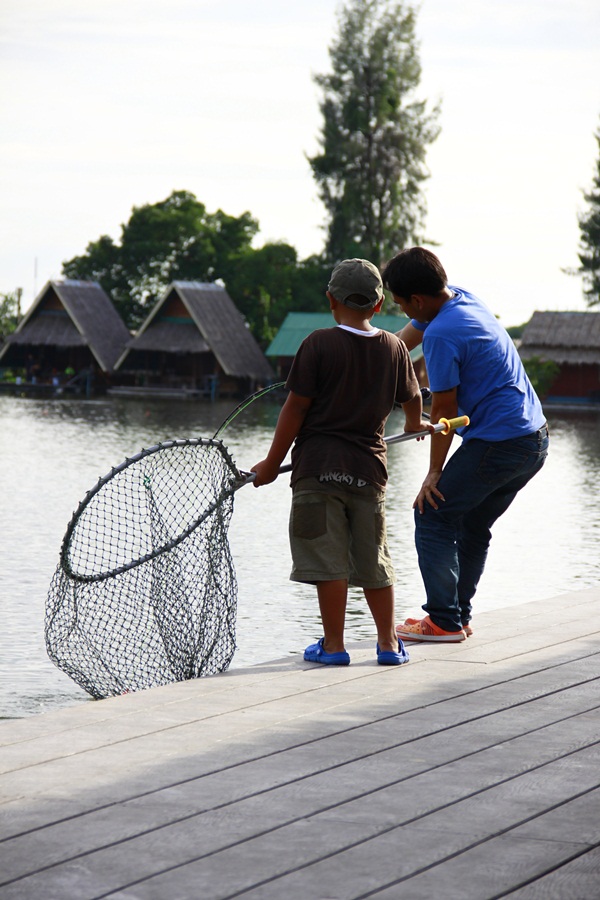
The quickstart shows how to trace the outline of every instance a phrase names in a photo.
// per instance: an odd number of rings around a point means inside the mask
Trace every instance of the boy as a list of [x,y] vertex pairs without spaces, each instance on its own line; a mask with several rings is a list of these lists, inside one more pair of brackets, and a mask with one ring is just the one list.
[[299,348],[285,385],[290,392],[282,409],[267,458],[253,466],[255,488],[273,482],[292,443],[292,506],[290,518],[290,541],[293,564],[290,580],[316,584],[324,637],[306,649],[304,660],[327,665],[349,665],[350,659],[343,642],[348,583],[362,588],[377,629],[377,662],[382,665],[400,665],[409,659],[394,630],[394,573],[386,542],[384,496],[387,478],[386,445],[383,439],[385,423],[396,402],[402,405],[406,417],[405,432],[428,430],[430,423],[422,421],[422,399],[406,346],[394,335],[373,327],[370,320],[381,308],[384,297],[381,277],[375,265],[364,259],[346,259],[334,268],[326,295],[337,327],[318,330],[307,337]]
[[413,320],[398,334],[411,349],[422,341],[432,394],[431,422],[467,413],[471,424],[461,431],[462,445],[446,462],[451,440],[431,436],[430,468],[415,502],[415,542],[426,595],[424,619],[408,619],[395,630],[401,639],[409,641],[458,642],[471,635],[471,602],[485,566],[493,524],[508,508],[517,494],[544,465],[548,450],[548,430],[542,407],[525,372],[514,343],[480,299],[463,289],[449,284],[440,260],[429,250],[417,246],[398,253],[384,268],[383,279],[400,308]]

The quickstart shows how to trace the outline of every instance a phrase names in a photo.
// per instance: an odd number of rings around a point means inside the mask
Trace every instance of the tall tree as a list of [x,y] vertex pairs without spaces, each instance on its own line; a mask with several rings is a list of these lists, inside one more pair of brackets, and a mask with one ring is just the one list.
[[591,190],[583,195],[588,207],[587,212],[579,216],[580,240],[580,250],[579,254],[580,268],[575,271],[583,276],[583,291],[589,307],[600,304],[600,126],[595,135],[598,146],[598,160]]
[[361,256],[380,263],[411,242],[418,242],[425,214],[422,184],[428,176],[425,166],[426,148],[438,135],[438,106],[427,112],[427,102],[417,99],[415,93],[420,81],[421,69],[415,32],[416,10],[402,2],[387,0],[352,0],[339,11],[338,22],[339,32],[329,50],[333,73],[314,76],[324,95],[320,107],[324,122],[320,138],[321,152],[309,159],[329,219],[326,255],[331,264],[344,257]]

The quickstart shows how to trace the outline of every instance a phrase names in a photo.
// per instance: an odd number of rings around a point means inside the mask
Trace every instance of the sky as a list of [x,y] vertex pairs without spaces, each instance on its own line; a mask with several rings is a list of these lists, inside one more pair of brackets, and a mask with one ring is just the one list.
[[[322,249],[326,216],[306,157],[316,153],[322,120],[314,74],[331,72],[328,50],[336,34],[338,0],[307,0],[295,5],[269,0],[77,0],[2,0],[0,7],[0,294],[22,287],[24,312],[47,281],[61,278],[62,264],[106,233],[117,242],[134,206],[161,202],[174,190],[191,190],[210,212],[220,209],[234,217],[248,210],[260,223],[256,245],[272,240],[289,241],[303,258]],[[527,321],[535,310],[585,310],[581,279],[562,270],[578,266],[579,215],[587,209],[582,193],[591,189],[599,152],[594,135],[600,124],[600,4],[594,0],[420,0],[416,22],[423,76],[416,97],[441,105],[441,135],[428,151],[426,238],[443,262],[450,281],[479,295],[507,327]]]

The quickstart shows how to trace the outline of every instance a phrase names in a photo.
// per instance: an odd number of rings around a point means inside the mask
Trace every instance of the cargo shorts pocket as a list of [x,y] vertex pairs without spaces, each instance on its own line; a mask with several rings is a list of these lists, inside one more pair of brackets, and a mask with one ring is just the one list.
[[320,537],[326,533],[327,517],[326,505],[325,501],[311,501],[306,503],[296,502],[292,509],[292,532],[294,537],[307,540],[313,540]]

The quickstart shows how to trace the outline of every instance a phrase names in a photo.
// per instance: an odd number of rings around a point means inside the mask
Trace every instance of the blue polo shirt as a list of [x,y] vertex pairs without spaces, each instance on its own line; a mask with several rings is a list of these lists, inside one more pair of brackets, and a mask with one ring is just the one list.
[[423,332],[423,351],[429,377],[430,388],[434,392],[457,388],[459,413],[469,415],[472,424],[458,431],[465,440],[477,438],[489,441],[500,441],[532,433],[544,425],[545,419],[541,404],[528,378],[513,341],[482,301],[462,288],[449,285],[455,296],[444,304],[437,315],[430,323],[424,324],[413,320],[412,325]]

